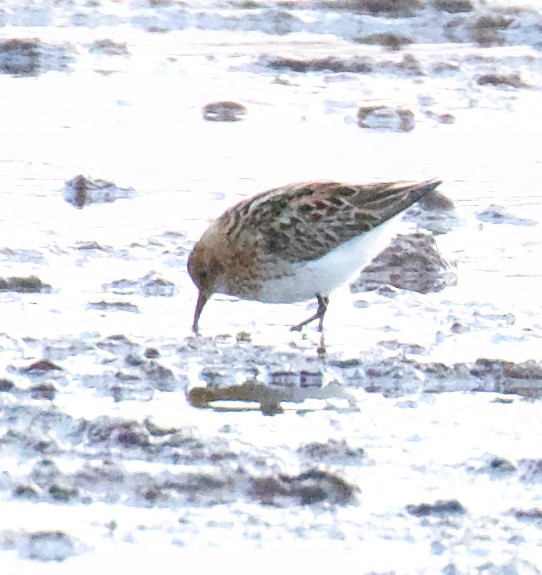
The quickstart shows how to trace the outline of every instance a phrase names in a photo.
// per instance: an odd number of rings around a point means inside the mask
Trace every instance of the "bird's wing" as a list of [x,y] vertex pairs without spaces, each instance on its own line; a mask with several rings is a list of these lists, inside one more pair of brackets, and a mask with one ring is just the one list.
[[319,258],[345,242],[370,230],[401,212],[440,184],[437,179],[421,183],[409,182],[379,183],[360,185],[350,185],[333,182],[314,182],[289,185],[264,192],[237,205],[235,214],[230,214],[231,232],[234,236],[241,227],[247,234],[247,226],[239,226],[239,222],[249,220],[254,237],[270,255],[289,261],[307,261]]

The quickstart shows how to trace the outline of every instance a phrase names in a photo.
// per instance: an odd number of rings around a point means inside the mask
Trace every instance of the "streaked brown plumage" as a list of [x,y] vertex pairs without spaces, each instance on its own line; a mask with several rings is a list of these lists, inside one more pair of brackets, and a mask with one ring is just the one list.
[[192,331],[197,333],[200,314],[212,293],[222,293],[247,299],[278,303],[301,301],[316,297],[319,305],[316,314],[292,329],[298,328],[318,318],[321,330],[330,291],[345,281],[354,273],[368,264],[386,245],[389,239],[382,234],[393,218],[440,184],[437,179],[424,182],[400,182],[353,185],[327,181],[292,184],[260,193],[231,207],[212,223],[192,250],[188,262],[188,272],[199,290]]

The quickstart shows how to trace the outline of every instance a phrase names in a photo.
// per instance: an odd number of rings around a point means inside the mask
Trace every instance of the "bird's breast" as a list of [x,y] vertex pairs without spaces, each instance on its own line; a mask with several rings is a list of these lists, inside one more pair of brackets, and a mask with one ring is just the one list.
[[401,213],[368,232],[362,234],[332,249],[325,255],[315,260],[292,262],[289,266],[284,268],[286,273],[280,274],[276,273],[262,282],[257,299],[264,302],[277,303],[291,303],[311,299],[317,294],[328,295],[331,291],[347,281],[364,268],[386,247],[397,232],[397,226]]

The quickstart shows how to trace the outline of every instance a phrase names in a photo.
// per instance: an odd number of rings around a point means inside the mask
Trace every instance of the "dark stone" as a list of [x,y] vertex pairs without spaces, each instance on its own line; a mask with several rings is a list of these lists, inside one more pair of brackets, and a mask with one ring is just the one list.
[[360,37],[353,38],[353,42],[362,44],[375,45],[379,45],[392,50],[398,50],[414,41],[411,37],[399,34],[389,32],[387,33],[375,33]]
[[175,391],[177,387],[177,383],[174,375],[171,370],[152,360],[146,363],[143,370],[146,378],[154,387],[160,391]]
[[438,500],[432,504],[424,503],[415,505],[411,504],[406,507],[407,512],[418,517],[435,516],[443,516],[463,514],[467,512],[460,502],[454,499],[455,500]]
[[41,531],[28,534],[25,544],[21,547],[21,555],[26,558],[39,561],[63,561],[76,553],[76,546],[74,541],[71,537],[60,531]]
[[356,448],[351,447],[345,440],[337,440],[331,439],[325,443],[313,442],[303,445],[298,449],[298,453],[318,461],[339,461],[360,462],[365,455],[364,449],[360,447]]
[[63,371],[63,368],[51,361],[47,359],[43,359],[35,362],[26,367],[20,369],[21,373],[35,374],[36,373],[46,373],[52,371]]
[[172,282],[156,275],[157,274],[150,274],[141,280],[142,286],[142,291],[145,296],[154,296],[171,297],[177,293],[176,285]]
[[437,8],[443,11],[450,13],[459,13],[470,12],[474,10],[474,6],[471,0],[433,0],[433,5]]
[[15,386],[15,384],[10,380],[2,378],[0,378],[0,392],[8,392],[13,390]]
[[203,118],[208,121],[233,122],[243,120],[246,115],[247,115],[248,111],[246,107],[239,103],[231,101],[217,101],[205,105],[202,110]]
[[136,354],[128,354],[125,358],[124,360],[127,365],[133,367],[137,367],[141,366],[145,364],[145,359],[140,356]]
[[30,391],[32,399],[39,399],[54,400],[56,393],[56,387],[51,383],[43,383],[31,387]]
[[101,311],[121,311],[133,313],[139,313],[139,309],[137,305],[126,302],[120,301],[108,302],[103,300],[98,302],[89,302],[87,305],[87,309],[91,309]]
[[41,495],[41,491],[37,485],[32,485],[20,484],[16,485],[13,491],[14,496],[21,498],[28,499],[36,499]]
[[38,74],[40,70],[41,43],[39,39],[35,38],[27,39],[12,39],[0,41],[0,72],[10,74],[21,76],[29,76]]
[[503,224],[523,226],[534,226],[537,222],[533,220],[518,217],[508,212],[508,210],[502,206],[498,205],[491,205],[482,211],[477,213],[477,218],[484,222],[495,224]]
[[518,461],[518,469],[521,481],[536,482],[542,482],[542,459],[522,459]]
[[489,462],[487,469],[494,473],[510,473],[516,471],[516,466],[508,460],[504,458],[500,457],[493,457]]
[[0,292],[5,291],[24,293],[49,293],[51,290],[51,286],[43,283],[38,277],[31,275],[33,276],[19,277],[12,277],[4,278],[0,277]]
[[422,293],[438,292],[448,286],[456,284],[456,274],[452,272],[449,265],[439,253],[434,238],[428,234],[417,233],[408,235],[400,235],[367,267],[361,272],[359,278],[350,286],[351,292],[372,291],[384,285],[390,285],[396,288],[405,289]]
[[76,488],[66,487],[56,484],[54,484],[49,487],[48,492],[50,497],[54,500],[60,502],[69,502],[78,496],[78,491]]
[[495,74],[484,74],[478,77],[477,84],[481,86],[507,87],[518,88],[530,88],[529,84],[523,81],[519,73],[505,74]]
[[120,188],[111,182],[103,180],[88,178],[82,175],[78,175],[73,178],[65,182],[62,193],[65,200],[76,207],[81,208],[89,204],[96,203],[105,203],[112,202],[121,198],[130,198],[135,196],[135,191],[131,188]]
[[278,70],[287,70],[300,73],[328,71],[328,72],[341,73],[345,72],[354,73],[369,73],[373,71],[374,67],[373,61],[366,57],[339,58],[331,56],[327,57],[310,59],[303,59],[288,57],[272,57],[264,59],[266,65],[271,68]]
[[335,10],[350,11],[356,13],[377,16],[404,17],[409,17],[414,15],[416,10],[422,6],[420,0],[334,0],[332,1],[324,1],[322,6]]
[[399,72],[403,72],[411,76],[419,76],[423,75],[423,69],[420,61],[412,54],[404,54],[400,62],[399,62],[393,66]]
[[479,17],[472,25],[472,37],[475,42],[482,46],[499,46],[504,44],[505,40],[501,33],[501,31],[507,28],[512,23],[513,19],[499,14],[486,14]]
[[103,349],[112,353],[115,353],[120,355],[129,353],[137,345],[128,338],[122,334],[116,334],[103,339],[96,344],[98,348]]
[[379,131],[385,131],[408,132],[414,129],[415,125],[415,118],[413,112],[405,108],[382,105],[373,105],[359,107],[357,115],[359,128],[371,129]]
[[89,48],[91,52],[96,53],[101,53],[109,55],[120,55],[125,56],[129,54],[126,42],[116,42],[110,39],[100,39],[94,41]]
[[301,504],[312,504],[326,501],[331,503],[344,504],[353,502],[357,488],[347,482],[342,478],[330,472],[313,469],[295,476],[279,475],[256,478],[252,479],[252,493],[266,503],[272,503],[276,497],[292,497],[298,499]]
[[532,509],[516,509],[512,510],[512,513],[515,518],[519,520],[525,520],[542,521],[542,508],[534,508]]
[[[27,76],[34,76],[51,70],[60,71],[65,71],[74,59],[75,49],[70,44],[48,44],[36,38],[14,38],[0,41],[0,72],[20,77]],[[3,11],[0,7],[0,19]]]
[[111,418],[107,416],[101,416],[89,423],[86,430],[88,440],[92,443],[114,442],[125,447],[147,447],[149,444],[149,433],[145,426],[135,421],[129,421],[119,418]]

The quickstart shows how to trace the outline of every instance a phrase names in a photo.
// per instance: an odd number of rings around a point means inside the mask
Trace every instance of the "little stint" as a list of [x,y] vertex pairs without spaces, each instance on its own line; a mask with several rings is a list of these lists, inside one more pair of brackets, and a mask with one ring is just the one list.
[[369,264],[387,245],[394,235],[393,224],[402,212],[440,184],[439,179],[420,182],[394,182],[353,185],[329,181],[297,183],[269,190],[236,204],[211,223],[193,249],[188,260],[188,272],[199,291],[192,328],[197,334],[201,312],[213,293],[221,293],[245,299],[271,303],[291,303],[317,298],[318,306],[315,314],[291,328],[296,331],[316,319],[321,332],[330,292]]

